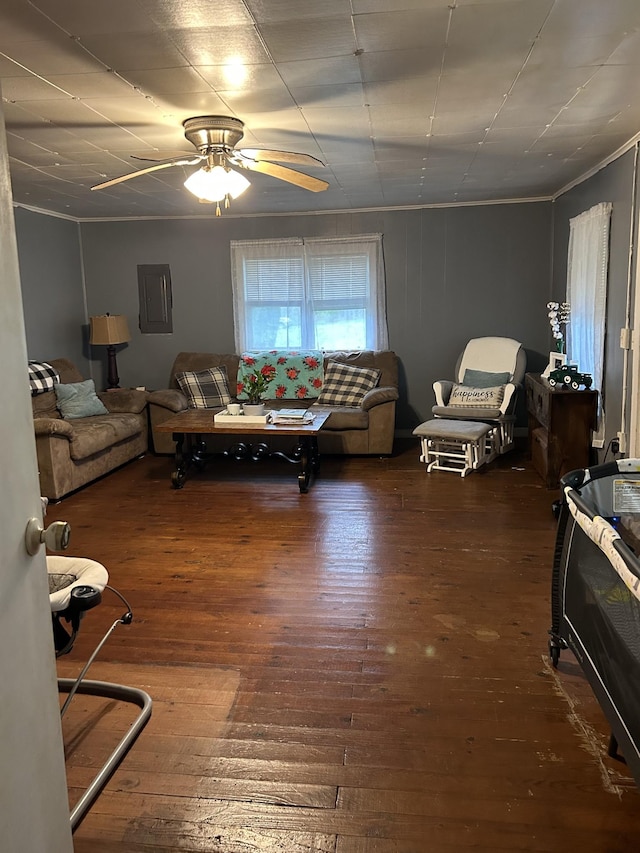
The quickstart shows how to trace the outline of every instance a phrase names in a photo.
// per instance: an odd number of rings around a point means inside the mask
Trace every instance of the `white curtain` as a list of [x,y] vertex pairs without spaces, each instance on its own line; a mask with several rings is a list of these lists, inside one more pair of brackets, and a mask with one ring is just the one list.
[[301,302],[303,295],[304,258],[303,241],[299,238],[245,241],[231,241],[231,266],[234,315],[234,337],[237,354],[251,348],[248,338],[246,307],[247,300],[273,299],[287,304],[291,302]]
[[605,330],[610,217],[612,208],[611,203],[599,203],[570,221],[567,280],[567,300],[570,304],[570,321],[567,328],[567,354],[569,362],[577,364],[580,372],[592,374],[593,388],[599,391],[599,408],[598,427],[593,440],[593,447],[603,447],[605,432],[605,410],[603,394]]
[[[346,306],[348,298],[352,294],[356,304],[365,306],[367,322],[366,339],[363,347],[382,350],[388,349],[388,331],[386,313],[386,279],[382,243],[382,233],[338,238],[305,238],[304,242],[309,300],[312,305],[317,296],[330,302],[332,287]],[[331,281],[338,275],[338,280]]]

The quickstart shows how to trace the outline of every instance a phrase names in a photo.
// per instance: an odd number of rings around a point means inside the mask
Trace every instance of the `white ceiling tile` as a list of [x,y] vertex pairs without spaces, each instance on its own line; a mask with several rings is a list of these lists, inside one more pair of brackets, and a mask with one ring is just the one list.
[[190,63],[165,33],[138,34],[124,33],[116,36],[110,35],[84,37],[81,41],[82,45],[102,62],[107,67],[122,73],[133,70],[181,67]]
[[606,63],[611,65],[636,66],[640,64],[640,31],[625,33],[609,56]]
[[351,84],[308,86],[293,86],[289,88],[295,101],[303,110],[312,107],[327,109],[335,107],[363,107],[366,100],[362,85],[358,83]]
[[279,62],[346,56],[354,53],[357,48],[349,16],[330,18],[323,18],[316,20],[294,20],[261,26],[261,32],[274,61]]
[[261,110],[271,111],[275,112],[295,108],[296,101],[283,84],[279,89],[260,91],[221,91],[217,93],[237,116],[241,116]]
[[352,55],[347,56],[309,59],[278,63],[277,68],[283,79],[290,87],[297,86],[331,85],[336,86],[353,83],[360,83],[361,77],[359,59]]
[[160,29],[166,30],[177,29],[199,29],[209,27],[235,27],[251,24],[251,16],[242,0],[188,0],[137,0],[138,4]]
[[132,3],[128,0],[75,0],[37,0],[37,7],[70,35],[80,37],[95,35],[134,33],[142,33],[155,30],[156,26],[137,3]]
[[577,35],[583,37],[596,36],[623,32],[640,27],[640,5],[634,0],[608,0],[605,4],[599,0],[560,0],[554,3],[544,28],[543,35],[548,32],[562,36],[566,41]]
[[4,0],[0,6],[0,50],[4,51],[22,42],[33,42],[37,40],[57,39],[59,30],[55,22],[39,12],[35,5],[19,0]]
[[555,0],[515,0],[507,3],[499,2],[483,5],[472,4],[457,7],[453,14],[447,50],[447,56],[457,63],[460,57],[473,57],[482,53],[479,46],[484,45],[490,46],[490,52],[498,57],[511,54],[515,51],[525,60],[529,49],[540,32]]
[[441,9],[443,5],[441,0],[393,0],[393,4],[388,0],[352,0],[353,9],[355,14],[371,13],[376,12],[388,12],[391,4],[393,7],[394,11],[404,11],[409,10],[422,11],[429,8]]
[[[324,0],[320,3],[315,0],[295,0],[295,16],[297,20],[316,19],[326,17],[340,17],[347,18],[351,12],[351,5],[350,0]],[[290,20],[292,11],[291,0],[247,0],[247,5],[256,21],[262,24],[266,23],[285,22]]]
[[597,66],[607,63],[612,55],[616,52],[620,43],[620,36],[616,32],[606,35],[568,40],[563,36],[554,35],[550,36],[543,35],[536,43],[527,64],[528,67],[537,66],[560,68],[571,68]]
[[397,10],[357,15],[353,18],[358,47],[367,53],[381,51],[418,49],[426,53],[433,53],[438,62],[442,55],[449,19],[449,10],[446,4],[440,4],[436,7],[410,10]]
[[439,87],[437,76],[406,79],[375,81],[365,83],[364,88],[366,102],[373,107],[403,104],[412,106],[420,111],[433,112]]
[[104,65],[89,53],[77,42],[57,32],[54,37],[47,40],[19,42],[5,47],[0,46],[0,50],[5,54],[1,68],[3,75],[12,76],[16,74],[31,73],[43,76],[58,74],[68,75],[101,72],[105,70]]
[[182,67],[180,68],[156,69],[138,69],[128,72],[127,77],[130,84],[143,92],[151,92],[155,95],[169,95],[179,93],[211,92],[212,86],[193,67]]
[[302,113],[310,129],[315,133],[320,134],[325,133],[338,134],[345,139],[361,138],[365,136],[370,136],[370,122],[368,109],[363,106],[335,107],[312,106],[304,109]]
[[377,137],[373,141],[375,156],[376,161],[385,160],[400,160],[404,162],[420,160],[427,157],[429,146],[429,140],[424,136],[406,136],[404,137]]
[[399,81],[419,77],[428,77],[440,74],[441,66],[440,57],[431,52],[420,49],[409,49],[407,50],[385,50],[363,53],[359,58],[360,65],[362,70],[362,79],[367,83],[378,81]]
[[481,134],[489,127],[494,116],[493,110],[483,113],[459,112],[455,111],[451,112],[446,112],[438,110],[433,125],[433,132],[436,136],[440,134],[473,133]]
[[216,91],[225,91],[248,92],[278,90],[283,84],[283,79],[277,68],[273,64],[264,62],[257,64],[249,64],[232,61],[226,64],[210,65],[194,65],[194,70]]
[[92,73],[61,75],[50,75],[47,79],[50,84],[68,93],[74,98],[83,100],[89,98],[128,98],[135,94],[132,87],[117,75],[106,71]]
[[2,80],[2,91],[3,97],[10,101],[18,101],[22,103],[36,100],[40,101],[45,99],[58,100],[70,99],[70,93],[66,92],[44,80],[31,76],[21,76],[19,77],[7,77]]
[[[224,64],[234,60],[240,60],[246,64],[261,64],[271,61],[262,39],[253,26],[237,26],[232,28],[222,27],[213,27],[197,29],[175,30],[166,31],[167,36],[183,57],[192,65],[215,65]],[[171,63],[167,63],[164,67],[171,67]]]

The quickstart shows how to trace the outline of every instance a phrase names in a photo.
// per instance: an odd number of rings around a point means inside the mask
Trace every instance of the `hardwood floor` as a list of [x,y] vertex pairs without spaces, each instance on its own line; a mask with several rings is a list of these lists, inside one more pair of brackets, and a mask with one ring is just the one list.
[[[517,851],[624,853],[640,848],[640,795],[624,766],[607,756],[608,726],[580,670],[566,651],[556,672],[547,659],[550,575],[555,529],[550,505],[557,493],[547,491],[523,452],[515,451],[464,480],[452,473],[425,474],[417,442],[406,441],[392,458],[326,458],[309,494],[299,495],[294,468],[284,463],[223,462],[191,477],[181,491],[170,489],[171,459],[149,455],[48,509],[47,522],[64,518],[73,525],[70,552],[91,557],[107,565],[112,583],[132,602],[134,624],[117,627],[90,674],[147,688],[155,700],[151,722],[75,834],[76,853],[207,851],[218,853],[437,853]],[[125,712],[107,701],[97,709],[78,696],[64,723],[71,802],[128,720]],[[61,675],[73,675],[123,606],[106,594],[102,606],[86,616],[76,648],[57,664]]]

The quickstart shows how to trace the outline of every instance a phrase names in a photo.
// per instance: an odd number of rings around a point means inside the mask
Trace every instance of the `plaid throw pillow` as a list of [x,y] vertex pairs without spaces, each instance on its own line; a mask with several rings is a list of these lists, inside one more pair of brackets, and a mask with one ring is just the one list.
[[45,363],[30,361],[28,367],[31,395],[34,396],[54,389],[55,384],[59,382],[60,378],[58,373],[52,365]]
[[225,405],[231,401],[231,396],[229,392],[226,368],[222,366],[215,368],[211,368],[196,372],[184,372],[176,374],[176,380],[181,390],[187,398],[189,408],[210,408]]
[[359,406],[366,393],[377,385],[382,372],[376,369],[355,367],[336,362],[329,362],[326,369],[323,388],[317,401],[318,405],[334,405],[352,407]]

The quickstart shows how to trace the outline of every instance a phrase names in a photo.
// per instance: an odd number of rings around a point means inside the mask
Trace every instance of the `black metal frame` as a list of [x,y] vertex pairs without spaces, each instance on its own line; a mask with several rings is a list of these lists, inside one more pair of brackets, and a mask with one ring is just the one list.
[[[300,435],[291,453],[271,450],[265,441],[253,443],[242,441],[235,442],[222,455],[237,461],[247,460],[256,462],[272,458],[278,458],[299,466],[298,481],[300,493],[307,493],[312,479],[317,475],[320,465],[320,457],[316,435]],[[174,489],[181,489],[184,485],[189,470],[194,467],[198,470],[203,470],[206,464],[216,455],[207,451],[206,442],[201,434],[185,433],[174,433],[173,438],[176,443],[175,460],[176,466],[171,475],[171,481]]]

